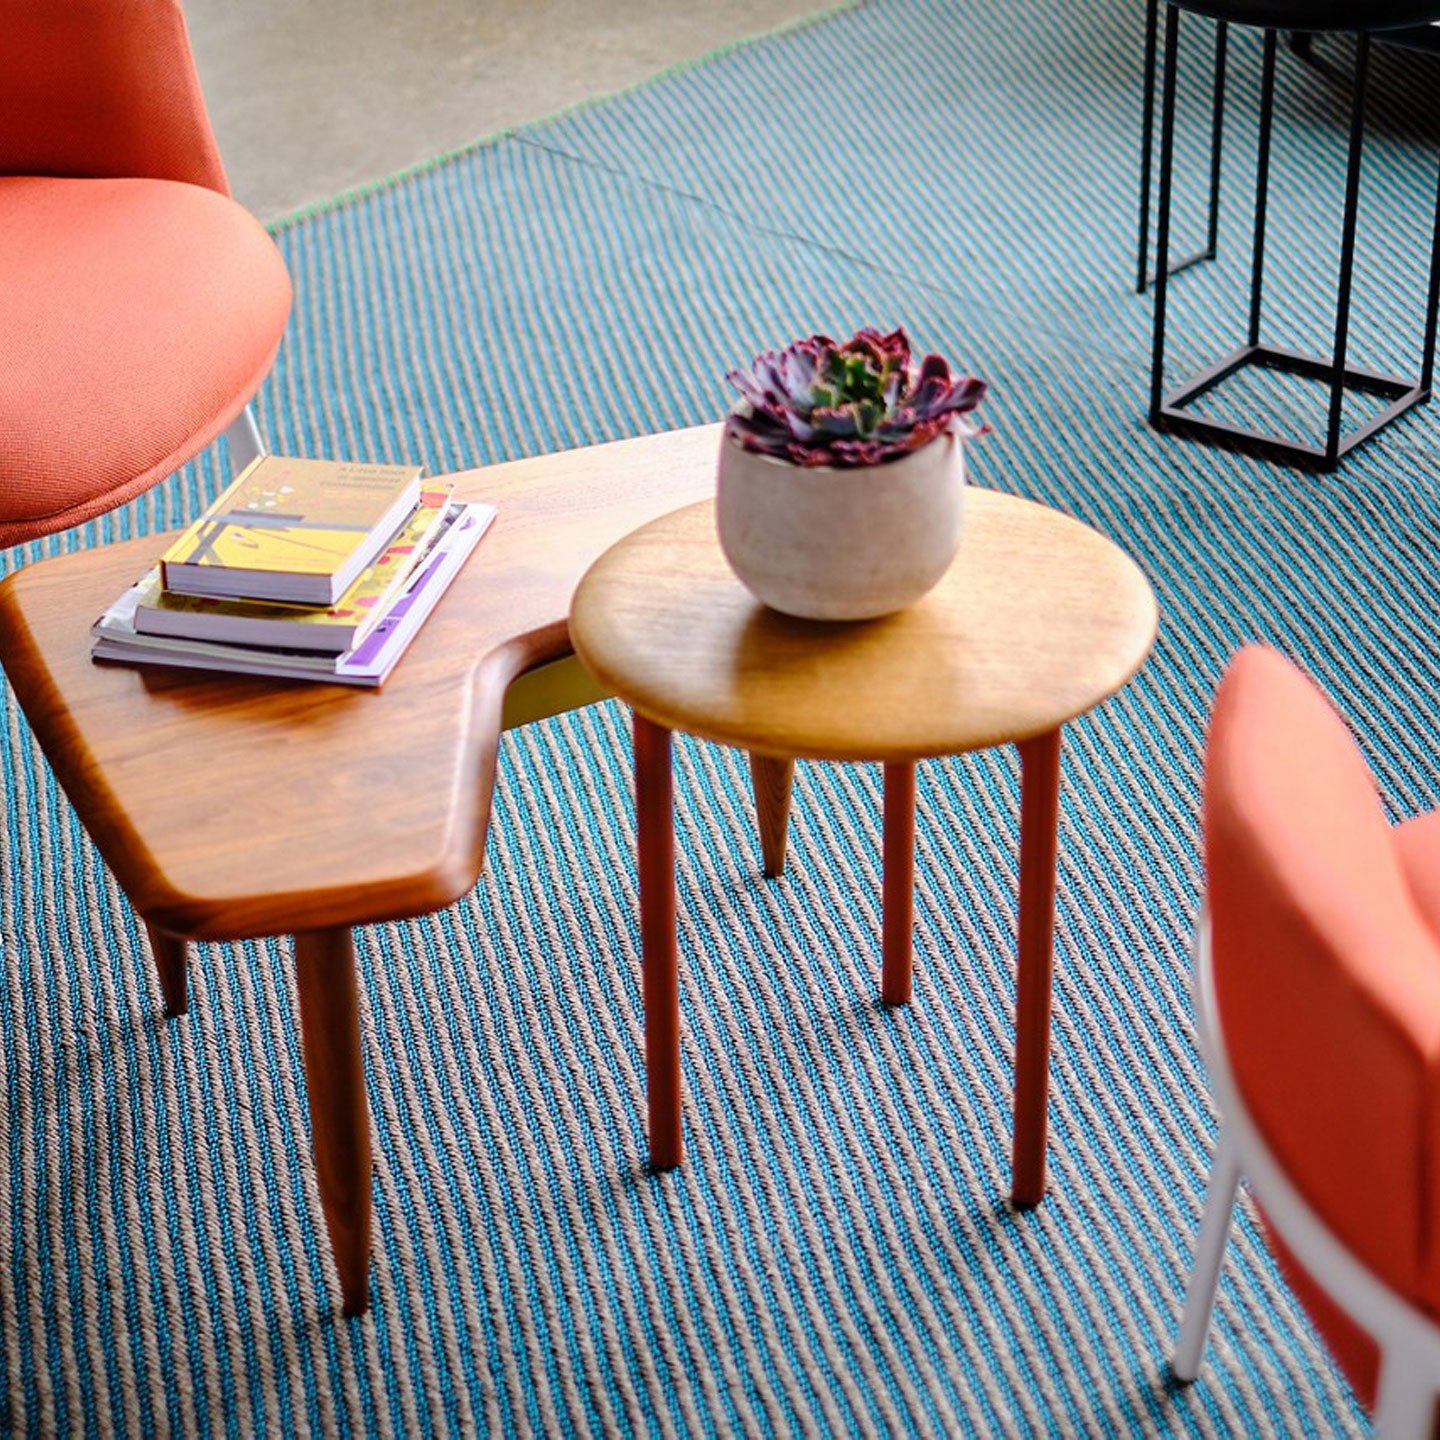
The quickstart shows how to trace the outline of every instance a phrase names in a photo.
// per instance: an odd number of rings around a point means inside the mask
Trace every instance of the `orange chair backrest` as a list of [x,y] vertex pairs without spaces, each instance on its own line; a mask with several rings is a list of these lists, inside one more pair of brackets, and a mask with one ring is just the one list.
[[141,177],[179,180],[230,193],[203,102],[179,0],[0,0],[0,174],[91,177]]
[[1415,1301],[1427,1302],[1440,1257],[1440,1198],[1431,1174],[1440,1146],[1440,948],[1415,907],[1372,776],[1341,718],[1307,677],[1274,651],[1250,647],[1237,656],[1220,687],[1211,723],[1205,779],[1205,847],[1218,1011],[1237,1083],[1263,1135],[1298,1188],[1342,1240],[1384,1280]]

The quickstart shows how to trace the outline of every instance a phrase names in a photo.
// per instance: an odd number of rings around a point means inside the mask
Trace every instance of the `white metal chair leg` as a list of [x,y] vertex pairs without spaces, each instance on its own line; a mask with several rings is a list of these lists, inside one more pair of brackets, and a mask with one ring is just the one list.
[[1381,1279],[1325,1225],[1294,1185],[1257,1128],[1231,1070],[1215,996],[1215,977],[1208,910],[1203,910],[1196,934],[1196,1021],[1221,1122],[1186,1305],[1172,1361],[1173,1374],[1182,1384],[1194,1381],[1201,1363],[1241,1169],[1270,1227],[1281,1238],[1300,1266],[1377,1346],[1382,1358],[1373,1432],[1384,1440],[1430,1440],[1433,1414],[1440,1394],[1440,1324],[1405,1294]]
[[1196,1380],[1203,1355],[1218,1285],[1220,1269],[1229,1235],[1239,1177],[1238,1156],[1222,1120],[1213,1158],[1205,1205],[1183,1317],[1172,1360],[1172,1371],[1178,1381],[1188,1384]]
[[226,430],[232,473],[236,474],[257,457],[266,454],[266,448],[253,415],[252,408],[248,404]]
[[1429,1440],[1436,1398],[1432,1379],[1426,1372],[1423,1357],[1415,1357],[1398,1348],[1382,1355],[1373,1431],[1376,1440]]

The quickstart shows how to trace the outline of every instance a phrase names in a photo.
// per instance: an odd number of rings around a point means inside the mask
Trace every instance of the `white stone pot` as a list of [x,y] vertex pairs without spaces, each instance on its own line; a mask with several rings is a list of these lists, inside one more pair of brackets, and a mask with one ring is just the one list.
[[915,452],[873,467],[853,469],[805,468],[746,449],[726,432],[722,440],[718,474],[717,523],[721,548],[739,579],[764,604],[790,615],[817,620],[860,620],[900,610],[928,593],[944,574],[958,549],[963,512],[965,472],[962,437],[948,431]]

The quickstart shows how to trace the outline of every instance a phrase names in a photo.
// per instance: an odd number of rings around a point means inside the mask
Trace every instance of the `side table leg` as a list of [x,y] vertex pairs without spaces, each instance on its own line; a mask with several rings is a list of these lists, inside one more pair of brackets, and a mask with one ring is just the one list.
[[911,1000],[916,777],[914,762],[884,764],[882,967],[881,999],[887,1005],[905,1005]]
[[749,757],[751,780],[762,852],[763,872],[766,878],[775,878],[784,873],[794,770],[794,761],[763,756],[752,753]]
[[661,1171],[676,1168],[683,1160],[681,1102],[680,1031],[676,919],[671,732],[635,713],[634,724],[638,863],[651,1170]]
[[318,1187],[341,1285],[344,1314],[357,1317],[368,1308],[371,1216],[371,1148],[360,1037],[358,985],[353,937],[348,927],[296,933],[295,952],[304,1059]]
[[1057,730],[1019,744],[1022,774],[1018,969],[1017,982],[1012,1202],[1019,1208],[1030,1208],[1042,1202],[1045,1186],[1048,1071],[1059,798],[1061,731]]
[[187,949],[185,940],[162,931],[148,921],[144,923],[162,991],[166,1018],[176,1018],[188,1012],[187,962]]

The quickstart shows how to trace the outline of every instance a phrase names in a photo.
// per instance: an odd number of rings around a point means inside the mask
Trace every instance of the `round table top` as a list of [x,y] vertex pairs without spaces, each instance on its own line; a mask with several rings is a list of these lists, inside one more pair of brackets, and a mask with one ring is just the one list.
[[969,487],[960,549],[947,574],[929,595],[898,614],[861,622],[818,622],[787,617],[760,604],[735,577],[718,546],[713,500],[653,520],[609,548],[583,577],[572,604],[570,627],[575,652],[600,683],[654,723],[762,754],[817,759],[906,761],[1028,739],[1055,729],[1117,691],[1143,663],[1153,643],[1159,614],[1153,592],[1138,566],[1110,540],[1071,517],[1024,499]]

